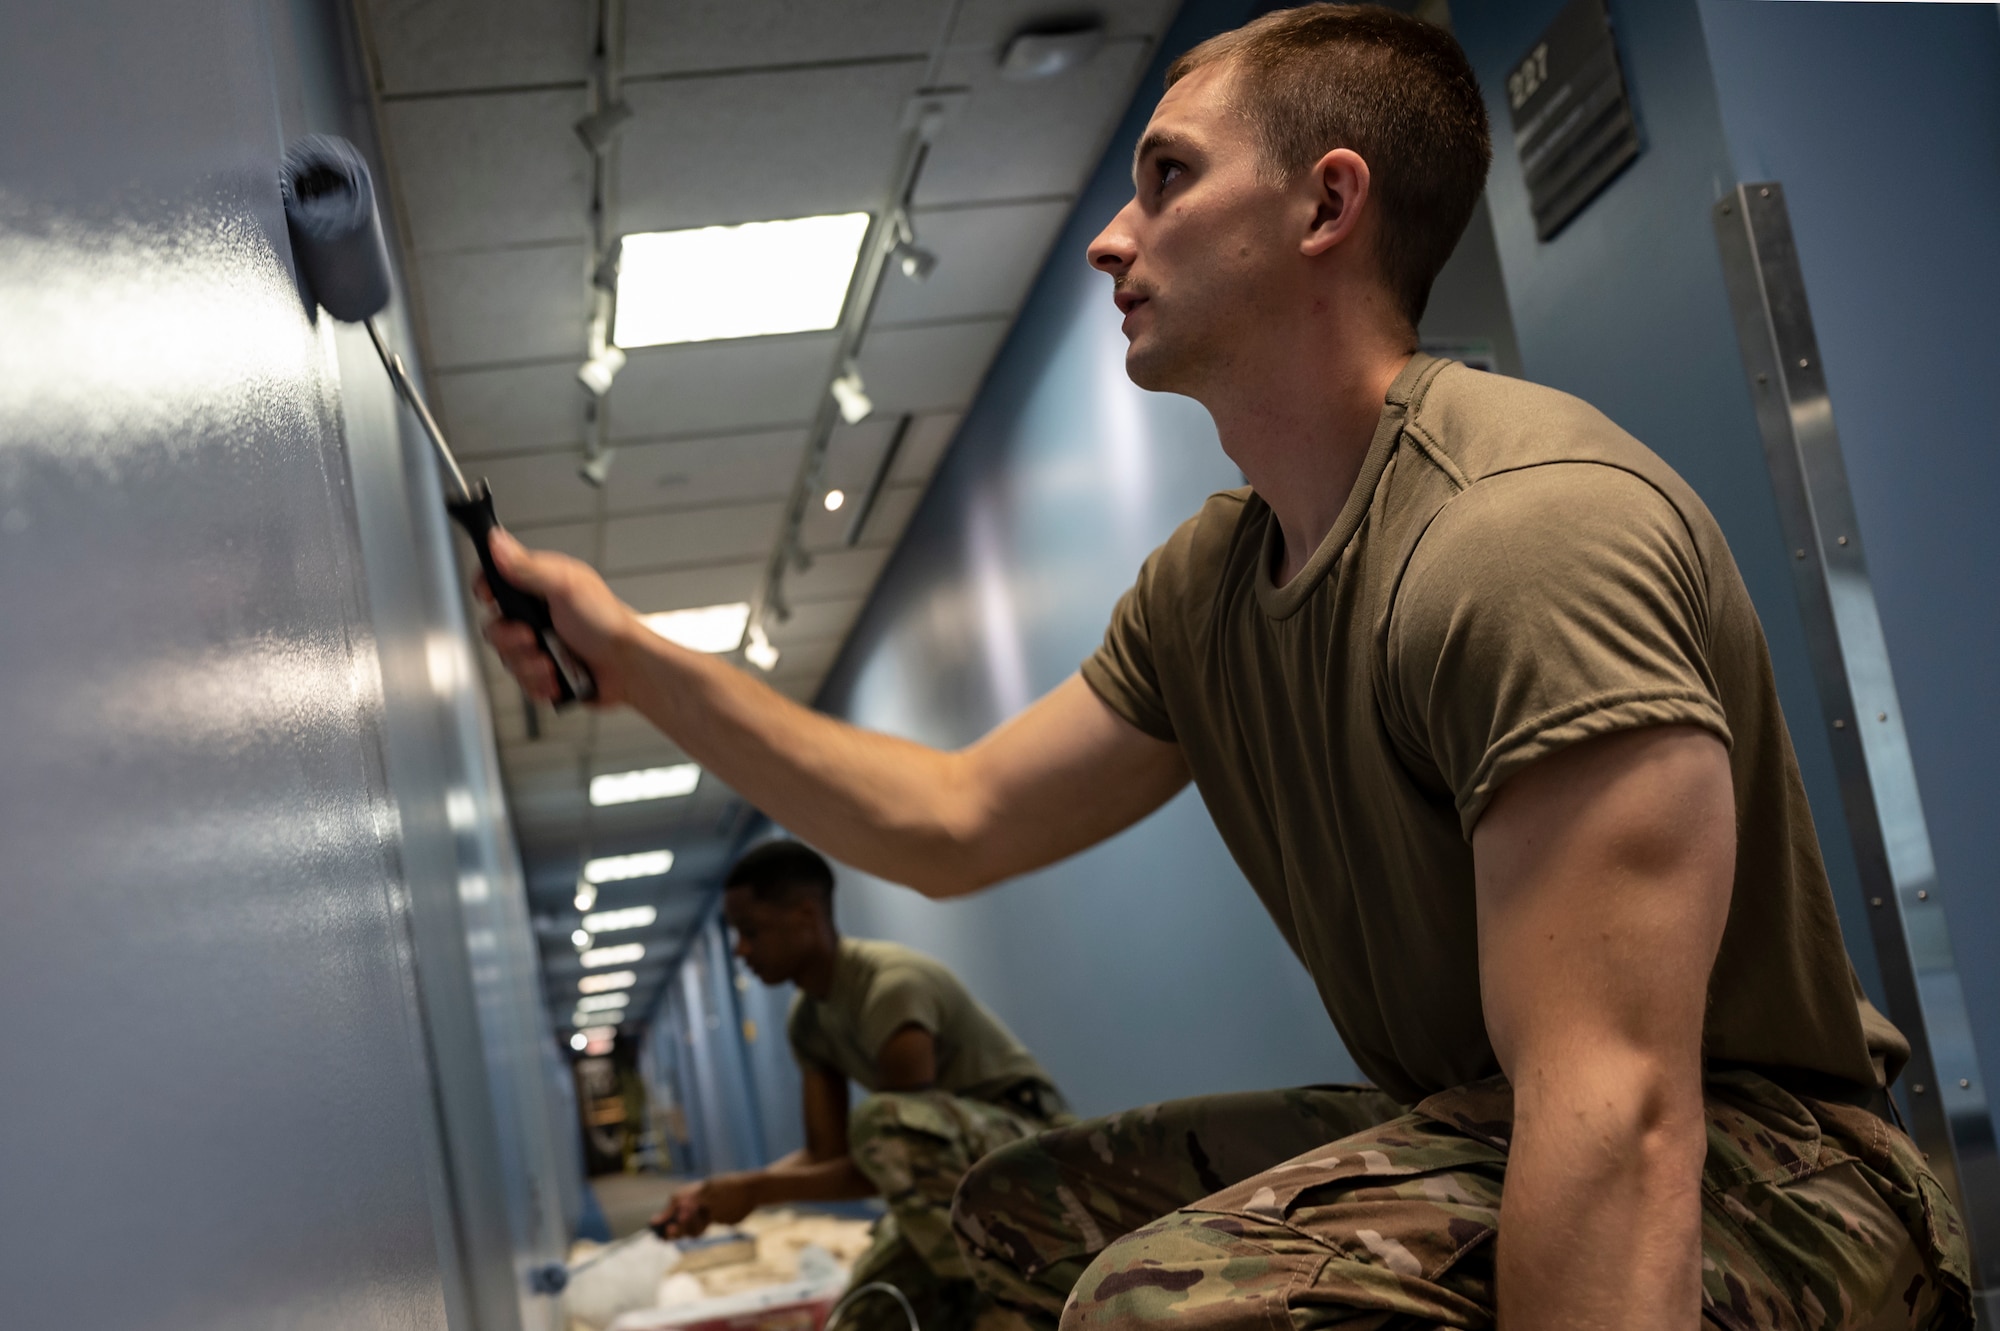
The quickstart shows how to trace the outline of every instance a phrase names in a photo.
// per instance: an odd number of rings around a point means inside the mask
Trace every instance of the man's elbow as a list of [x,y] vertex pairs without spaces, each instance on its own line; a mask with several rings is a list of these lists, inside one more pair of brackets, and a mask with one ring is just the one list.
[[1576,1140],[1597,1142],[1610,1157],[1649,1172],[1685,1173],[1691,1165],[1697,1172],[1706,1152],[1706,1120],[1700,1066],[1646,1051],[1629,1049],[1570,1054],[1563,1074],[1527,1078],[1516,1090],[1517,1115],[1523,1127],[1533,1123],[1564,1124],[1579,1130]]

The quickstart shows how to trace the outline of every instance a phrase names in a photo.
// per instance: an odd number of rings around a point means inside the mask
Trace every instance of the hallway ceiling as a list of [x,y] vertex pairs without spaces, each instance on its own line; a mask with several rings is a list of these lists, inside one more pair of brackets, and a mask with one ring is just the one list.
[[[859,364],[876,411],[831,437],[826,483],[857,497],[866,490],[902,416],[911,424],[856,543],[844,543],[852,513],[809,506],[803,536],[814,563],[785,582],[793,614],[769,635],[782,654],[769,682],[797,700],[812,701],[951,439],[1177,4],[1171,0],[625,0],[622,39],[623,97],[634,113],[610,153],[614,234],[864,210],[883,213],[910,100],[923,87],[967,92],[934,142],[911,199],[914,231],[939,264],[921,284],[890,265]],[[490,478],[504,519],[527,543],[587,559],[643,614],[753,599],[780,532],[783,508],[833,365],[832,331],[634,349],[606,399],[614,458],[602,489],[581,480],[589,398],[574,376],[588,349],[592,158],[573,128],[588,111],[599,5],[591,0],[362,0],[360,8],[418,335],[433,401],[468,473]],[[591,776],[682,761],[679,751],[632,711],[540,713],[536,726],[490,652],[486,654],[501,760],[543,950],[547,1000],[566,1034],[582,968],[569,938],[580,922],[572,900],[583,858],[669,847],[677,858],[667,876],[601,886],[596,909],[653,903],[658,922],[599,942],[647,944],[628,1013],[646,1015],[751,814],[706,773],[692,796],[592,809],[586,795]],[[999,55],[1017,31],[1091,15],[1101,17],[1106,41],[1084,65],[1036,82],[1003,79]]]

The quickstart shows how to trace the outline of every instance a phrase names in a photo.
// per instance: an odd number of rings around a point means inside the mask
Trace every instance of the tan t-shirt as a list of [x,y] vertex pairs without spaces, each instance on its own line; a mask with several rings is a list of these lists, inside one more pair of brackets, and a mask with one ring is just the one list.
[[938,1088],[974,1099],[998,1099],[1010,1088],[1030,1080],[1053,1085],[1023,1044],[941,963],[913,949],[888,941],[845,938],[840,942],[831,991],[824,1001],[797,993],[788,1018],[788,1037],[798,1061],[835,1070],[870,1092],[879,1089],[878,1056],[890,1036],[906,1025],[920,1026],[935,1038]]
[[1691,489],[1664,462],[1585,403],[1546,388],[1419,355],[1396,380],[1352,495],[1320,548],[1287,586],[1271,584],[1283,540],[1269,506],[1248,489],[1217,494],[1149,558],[1082,675],[1112,708],[1148,734],[1180,744],[1223,840],[1316,982],[1331,1017],[1364,1074],[1405,1102],[1499,1071],[1481,1012],[1470,833],[1495,792],[1519,769],[1573,742],[1616,731],[1672,723],[1702,726],[1729,744],[1740,831],[1733,900],[1713,980],[1705,1041],[1708,1058],[1871,1085],[1908,1057],[1903,1037],[1862,999],[1846,954],[1758,618],[1718,526]]

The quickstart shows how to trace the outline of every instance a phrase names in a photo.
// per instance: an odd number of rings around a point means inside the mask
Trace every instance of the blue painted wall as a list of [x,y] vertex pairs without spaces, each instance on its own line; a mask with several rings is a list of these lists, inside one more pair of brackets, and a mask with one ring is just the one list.
[[1565,0],[1502,5],[1461,4],[1454,9],[1456,30],[1486,90],[1495,132],[1495,162],[1488,190],[1499,255],[1526,376],[1586,398],[1656,450],[1694,486],[1722,525],[1763,621],[1850,949],[1865,984],[1879,1005],[1881,988],[1809,662],[1789,564],[1736,343],[1708,208],[1736,182],[1696,0],[1613,1],[1610,10],[1644,145],[1641,157],[1547,244],[1535,239],[1504,97],[1505,74],[1533,45]]
[[369,138],[367,96],[344,5],[334,0],[85,0],[9,8],[0,30],[0,484],[0,899],[8,908],[0,939],[0,1271],[8,1326],[552,1328],[558,1316],[519,1276],[564,1250],[563,1170],[548,1113],[549,1038],[480,685],[431,463],[408,437],[366,338],[315,322],[296,291],[276,177],[283,142],[307,130]]
[[1701,0],[1701,16],[1735,176],[1783,182],[1938,868],[1940,887],[1987,1077],[2000,1068],[2000,874],[1994,851],[1994,818],[2000,807],[2000,541],[2000,244],[2000,18],[1992,5],[1874,3],[1807,5]]

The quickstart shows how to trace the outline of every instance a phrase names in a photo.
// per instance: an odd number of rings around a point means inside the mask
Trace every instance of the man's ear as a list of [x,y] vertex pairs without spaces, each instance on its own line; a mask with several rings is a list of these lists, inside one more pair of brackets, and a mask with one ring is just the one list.
[[1371,175],[1366,161],[1351,149],[1339,148],[1326,153],[1308,173],[1307,182],[1312,193],[1314,209],[1310,228],[1300,244],[1300,253],[1314,258],[1331,250],[1353,235],[1359,227],[1371,190]]

